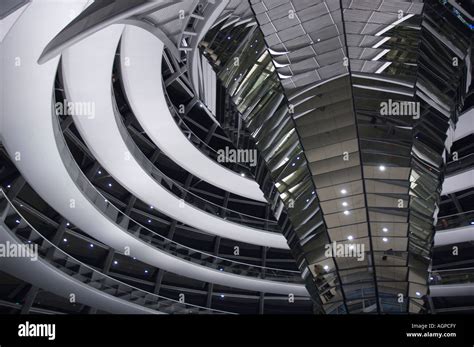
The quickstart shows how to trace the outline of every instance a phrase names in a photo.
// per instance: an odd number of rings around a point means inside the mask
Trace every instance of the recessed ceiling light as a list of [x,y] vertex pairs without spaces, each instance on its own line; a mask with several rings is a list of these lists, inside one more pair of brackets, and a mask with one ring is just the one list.
[[342,189],[340,192],[342,193],[340,194],[346,194],[347,192],[347,190],[346,189]]
[[388,242],[388,238],[385,237],[381,239],[385,242]]
[[107,185],[110,187],[112,187],[112,184],[110,183]]
[[148,272],[148,270],[143,271],[147,274]]
[[114,261],[114,264],[117,265],[118,263],[118,261]]
[[344,213],[344,215],[349,215],[350,213],[350,211],[346,210],[342,213]]
[[148,223],[151,223],[151,220],[149,218]]
[[421,296],[421,293],[417,291],[415,294],[418,296]]
[[226,296],[223,294],[221,294],[220,297],[223,298]]
[[66,226],[70,226],[70,225],[69,221],[67,224],[66,222]]
[[245,177],[245,173],[241,173],[241,176],[244,177]]
[[348,207],[348,203],[346,202],[342,202],[342,206],[346,207],[347,205]]
[[382,229],[383,232],[388,232],[388,228],[385,227],[383,228]]
[[95,246],[92,244],[90,244],[90,247],[93,248]]
[[351,235],[350,235],[346,238],[349,240],[353,240],[353,236]]
[[327,270],[325,271],[329,270],[329,266],[327,265],[326,264],[323,268],[325,269],[323,270]]
[[67,242],[67,239],[65,238],[62,240],[65,242]]
[[379,170],[383,172],[384,170],[385,172],[386,168],[384,165],[380,165],[379,168]]

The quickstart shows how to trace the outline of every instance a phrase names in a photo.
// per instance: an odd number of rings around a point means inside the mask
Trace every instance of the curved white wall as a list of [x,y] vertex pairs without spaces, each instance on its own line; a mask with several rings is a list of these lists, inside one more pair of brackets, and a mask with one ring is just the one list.
[[[130,105],[137,119],[150,138],[164,153],[189,172],[209,183],[232,193],[260,201],[266,201],[257,183],[238,174],[220,165],[208,157],[195,147],[186,137],[176,123],[169,111],[163,90],[161,68],[162,64],[163,44],[153,35],[139,28],[128,26],[124,32],[121,44],[121,65],[124,87]],[[130,65],[126,66],[126,58]]]

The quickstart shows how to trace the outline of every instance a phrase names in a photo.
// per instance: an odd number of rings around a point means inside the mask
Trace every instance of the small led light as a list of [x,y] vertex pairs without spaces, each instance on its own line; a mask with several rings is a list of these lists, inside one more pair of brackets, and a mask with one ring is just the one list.
[[384,165],[380,165],[379,168],[379,170],[383,172],[384,170],[385,172],[386,168]]
[[16,223],[19,224],[20,224],[20,220],[16,220]]
[[353,236],[351,235],[350,235],[346,238],[351,241],[352,239],[353,241]]
[[245,177],[245,173],[241,173],[241,176],[244,177]]
[[112,187],[112,184],[110,183],[107,185],[110,187]]
[[65,238],[62,240],[65,242],[67,242],[67,239]]
[[385,237],[381,239],[385,242],[388,242],[388,238]]
[[342,205],[342,206],[347,207],[348,205],[348,203],[347,202],[343,202]]
[[150,209],[154,209],[154,207],[152,206],[150,206]]
[[350,213],[350,211],[346,210],[342,213],[344,213],[344,215],[349,215]]
[[152,220],[148,219],[148,223],[151,223],[151,221]]
[[90,247],[93,248],[95,246],[92,244],[90,244]]
[[221,294],[220,297],[223,298],[226,296],[223,294]]
[[418,296],[421,296],[421,293],[417,291],[415,294]]
[[102,173],[100,169],[98,172],[98,174],[101,174]]
[[11,188],[11,185],[7,185],[7,188]]
[[327,270],[325,271],[329,270],[329,266],[327,265],[326,264],[323,268],[325,269],[323,270]]
[[67,221],[66,226],[70,226],[70,223],[68,222]]
[[147,274],[148,272],[148,270],[143,271]]
[[118,263],[118,261],[114,261],[114,265],[117,265]]
[[309,202],[310,201],[309,197],[307,200],[306,198],[306,202]]
[[388,232],[388,228],[385,227],[383,228],[382,229],[383,232]]
[[347,190],[346,189],[342,189],[340,192],[342,193],[340,194],[346,194],[347,192]]

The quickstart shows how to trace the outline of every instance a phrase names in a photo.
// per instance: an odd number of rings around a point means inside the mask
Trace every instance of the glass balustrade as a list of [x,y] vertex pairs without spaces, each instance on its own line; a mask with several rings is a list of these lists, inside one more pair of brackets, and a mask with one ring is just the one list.
[[474,268],[470,268],[450,269],[444,270],[440,270],[432,271],[429,278],[431,285],[456,284],[460,284],[473,283],[474,281]]
[[470,225],[474,226],[474,210],[455,214],[443,216],[438,216],[438,222],[437,220],[436,230],[439,231],[468,226]]
[[135,237],[169,254],[194,263],[214,269],[238,275],[292,283],[302,283],[301,275],[299,271],[294,271],[260,266],[234,261],[209,254],[180,244],[162,236],[136,221],[121,211],[101,194],[91,183],[80,169],[68,148],[61,130],[58,117],[53,113],[53,126],[58,150],[65,166],[76,185],[88,199],[98,209],[113,222]]

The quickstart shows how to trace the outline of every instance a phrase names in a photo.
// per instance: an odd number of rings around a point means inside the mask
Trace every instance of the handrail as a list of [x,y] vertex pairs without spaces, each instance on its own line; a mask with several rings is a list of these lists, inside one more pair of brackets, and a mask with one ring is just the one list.
[[467,211],[460,213],[450,215],[442,216],[438,216],[438,220],[436,226],[436,230],[439,231],[470,225],[474,225],[474,210],[470,210],[472,211]]
[[457,160],[453,160],[447,163],[446,166],[446,177],[449,177],[457,175],[467,171],[473,170],[474,168],[474,153],[471,153],[467,155],[462,157]]
[[431,271],[429,279],[431,284],[442,284],[465,283],[470,283],[474,282],[474,267],[469,268],[463,268],[453,269],[437,270]]
[[[101,272],[71,256],[45,238],[40,232],[27,221],[17,209],[2,189],[0,189],[0,213],[5,224],[15,237],[19,238],[38,245],[38,251],[43,258],[53,250],[53,255],[46,260],[52,265],[64,272],[70,276],[80,280],[84,283],[89,284],[95,288],[107,292],[112,290],[115,296],[121,298],[129,296],[128,301],[166,313],[213,313],[234,314],[236,313],[213,309],[192,304],[185,303],[153,293],[144,290],[118,280]],[[79,267],[76,271],[72,270],[75,265]],[[8,202],[2,207],[4,201]],[[196,309],[197,312],[192,311]],[[27,236],[24,235],[28,232]]]

